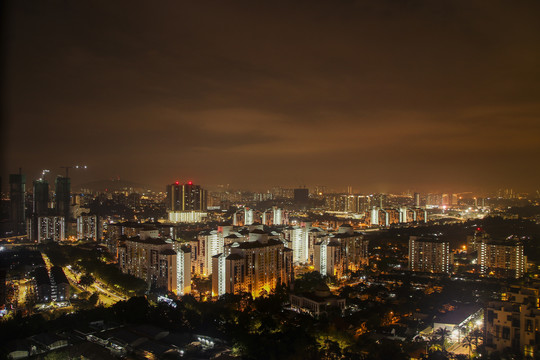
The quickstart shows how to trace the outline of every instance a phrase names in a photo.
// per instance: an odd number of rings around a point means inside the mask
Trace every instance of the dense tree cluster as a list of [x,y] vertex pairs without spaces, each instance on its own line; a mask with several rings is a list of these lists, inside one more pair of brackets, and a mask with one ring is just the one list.
[[[89,248],[83,245],[76,246],[66,245],[59,245],[54,243],[43,246],[43,250],[54,265],[65,267],[65,266],[70,265],[79,270],[83,271],[87,274],[92,274],[110,287],[114,288],[127,295],[143,295],[147,288],[147,285],[145,281],[130,275],[122,273],[118,267],[114,264],[105,262],[109,254],[96,246]],[[86,278],[84,281],[90,280]]]

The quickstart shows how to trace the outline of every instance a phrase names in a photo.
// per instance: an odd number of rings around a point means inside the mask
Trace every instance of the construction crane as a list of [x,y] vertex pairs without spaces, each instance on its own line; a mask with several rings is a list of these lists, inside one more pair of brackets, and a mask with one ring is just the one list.
[[78,169],[87,169],[87,166],[85,165],[76,165],[72,166],[63,166],[59,167],[65,169],[66,175],[65,177],[68,178],[69,173],[69,169],[73,169],[71,168]]
[[43,181],[46,174],[50,172],[50,170],[44,169],[43,171],[42,169],[41,177],[40,175],[39,181]]

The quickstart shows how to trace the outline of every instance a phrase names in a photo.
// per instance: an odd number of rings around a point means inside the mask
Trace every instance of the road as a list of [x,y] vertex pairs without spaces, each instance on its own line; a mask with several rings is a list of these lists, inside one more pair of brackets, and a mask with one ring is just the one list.
[[[81,286],[78,282],[79,277],[83,274],[77,272],[69,266],[63,268],[64,272],[70,284],[82,292],[87,291],[91,293],[97,292],[99,296],[98,302],[106,306],[110,306],[114,304],[119,301],[127,300],[127,298],[109,288],[98,280],[96,279],[95,283],[88,287]],[[44,260],[47,270],[50,271],[52,264],[46,254],[42,253],[42,256]]]
[[104,306],[108,306],[112,305],[118,301],[127,300],[127,298],[116,292],[108,287],[97,279],[91,286],[87,287],[82,286],[78,284],[78,279],[82,274],[77,272],[69,266],[63,269],[68,279],[75,286],[82,291],[96,292],[99,294],[99,298],[98,302],[101,302]]

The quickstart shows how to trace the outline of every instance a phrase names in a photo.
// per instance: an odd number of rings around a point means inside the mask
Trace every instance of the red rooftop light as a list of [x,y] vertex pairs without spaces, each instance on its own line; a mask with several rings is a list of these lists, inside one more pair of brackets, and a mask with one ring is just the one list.
[[193,184],[191,180],[190,182],[189,180],[188,185],[192,185]]

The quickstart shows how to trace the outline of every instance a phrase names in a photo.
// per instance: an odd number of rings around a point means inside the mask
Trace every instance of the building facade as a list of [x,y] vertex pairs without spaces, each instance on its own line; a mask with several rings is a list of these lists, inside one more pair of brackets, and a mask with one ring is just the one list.
[[514,286],[509,288],[507,292],[503,294],[501,301],[493,301],[488,303],[486,308],[485,323],[484,345],[489,352],[497,351],[502,352],[509,348],[529,358],[537,358],[539,354],[540,336],[540,283],[536,283],[525,286]]
[[[180,291],[184,294],[190,289],[191,275],[191,260],[190,251],[178,243],[160,238],[143,238],[136,236],[125,240],[118,248],[118,260],[121,271],[128,274],[135,276],[146,281],[149,289],[166,289],[175,293],[179,292],[178,285],[180,281]],[[178,279],[178,274],[179,266],[182,272],[181,279]],[[181,259],[180,265],[178,262],[178,253],[181,252]]]
[[235,242],[225,247],[224,252],[213,257],[212,289],[213,296],[218,296],[228,293],[236,294],[243,292],[249,292],[255,297],[265,294],[269,294],[277,285],[290,283],[293,278],[293,265],[292,250],[287,248],[281,240],[271,237],[267,234],[257,234],[250,236],[249,241]]
[[436,238],[425,238],[414,236],[410,236],[409,241],[409,269],[412,271],[416,271],[438,273],[449,273],[452,262],[449,242],[440,240]]
[[524,246],[518,238],[512,237],[502,240],[494,240],[483,237],[478,247],[478,263],[482,273],[497,277],[505,277],[522,278],[526,270],[526,265],[527,261],[524,255]]

